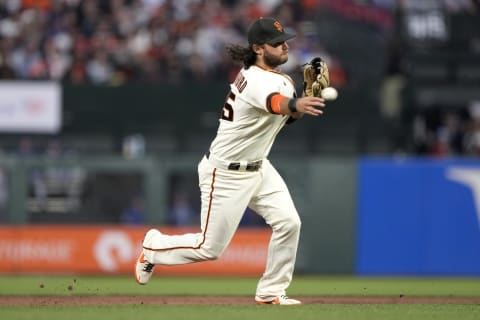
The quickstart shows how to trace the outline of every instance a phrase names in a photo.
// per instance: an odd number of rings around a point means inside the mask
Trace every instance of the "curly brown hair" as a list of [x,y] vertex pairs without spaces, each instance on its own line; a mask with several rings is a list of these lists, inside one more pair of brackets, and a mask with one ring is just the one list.
[[256,60],[256,55],[254,51],[252,50],[251,46],[247,47],[245,47],[238,45],[229,45],[226,49],[231,58],[235,61],[241,61],[247,70],[250,66],[255,64]]

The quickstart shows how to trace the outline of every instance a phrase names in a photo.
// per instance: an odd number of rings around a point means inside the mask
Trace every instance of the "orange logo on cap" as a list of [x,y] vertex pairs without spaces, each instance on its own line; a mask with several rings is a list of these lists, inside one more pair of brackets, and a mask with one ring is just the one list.
[[275,20],[274,25],[279,32],[283,32],[283,26],[279,23],[281,22],[276,21]]

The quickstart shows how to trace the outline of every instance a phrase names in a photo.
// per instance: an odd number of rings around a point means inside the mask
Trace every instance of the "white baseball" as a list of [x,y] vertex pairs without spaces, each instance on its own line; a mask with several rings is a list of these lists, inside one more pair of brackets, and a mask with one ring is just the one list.
[[332,87],[325,87],[321,92],[321,96],[326,100],[334,100],[338,97],[338,93],[336,89]]

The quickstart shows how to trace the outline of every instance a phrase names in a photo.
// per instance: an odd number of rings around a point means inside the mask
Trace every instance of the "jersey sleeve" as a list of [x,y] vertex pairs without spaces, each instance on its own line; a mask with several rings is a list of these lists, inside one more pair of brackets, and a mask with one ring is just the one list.
[[272,113],[272,111],[269,107],[269,98],[276,94],[280,94],[289,97],[293,97],[292,87],[287,78],[280,74],[262,71],[258,72],[246,72],[245,75],[247,84],[244,90],[241,94],[241,98],[256,108]]

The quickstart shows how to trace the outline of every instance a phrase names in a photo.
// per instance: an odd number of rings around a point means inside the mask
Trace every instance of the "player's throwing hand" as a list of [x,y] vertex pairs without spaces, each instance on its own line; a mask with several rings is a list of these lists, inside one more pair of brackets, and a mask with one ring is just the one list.
[[323,110],[321,110],[325,105],[325,101],[323,98],[313,97],[303,97],[295,100],[295,105],[297,112],[298,112],[314,116],[317,116],[323,114]]

